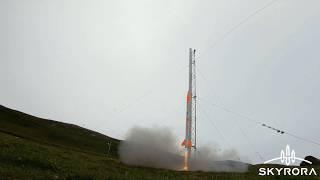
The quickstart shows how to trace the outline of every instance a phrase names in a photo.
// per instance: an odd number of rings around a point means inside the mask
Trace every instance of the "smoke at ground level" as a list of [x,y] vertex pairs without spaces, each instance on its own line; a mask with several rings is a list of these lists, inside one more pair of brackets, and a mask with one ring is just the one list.
[[[178,170],[183,170],[184,157],[183,156],[184,150],[180,148],[178,142],[180,142],[170,129],[165,127],[154,127],[150,128],[136,127],[132,127],[128,132],[124,141],[121,142],[119,149],[119,153],[121,161],[126,164],[131,165]],[[189,170],[212,171],[235,172],[245,172],[247,169],[247,164],[239,162],[239,156],[236,150],[233,149],[221,151],[211,146],[207,145],[199,148],[190,162]]]

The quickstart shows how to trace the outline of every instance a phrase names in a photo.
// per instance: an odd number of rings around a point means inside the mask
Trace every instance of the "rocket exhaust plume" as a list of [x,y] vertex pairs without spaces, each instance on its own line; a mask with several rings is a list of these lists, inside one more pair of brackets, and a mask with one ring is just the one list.
[[[218,151],[215,149],[221,149],[216,145],[208,145],[199,147],[195,156],[189,157],[182,154],[184,153],[188,154],[179,146],[178,139],[170,129],[166,127],[154,127],[148,128],[138,127],[134,127],[128,131],[124,141],[122,141],[119,147],[119,154],[121,162],[130,165],[168,169],[182,171],[180,170],[197,171],[208,171],[231,172],[246,172],[248,164],[237,162],[240,159],[238,153],[234,150]],[[185,156],[188,160],[188,166],[185,166]]]
[[188,153],[189,152],[185,151],[184,156],[184,165],[183,169],[184,171],[188,171],[189,170],[188,165],[188,160],[189,156],[188,158]]

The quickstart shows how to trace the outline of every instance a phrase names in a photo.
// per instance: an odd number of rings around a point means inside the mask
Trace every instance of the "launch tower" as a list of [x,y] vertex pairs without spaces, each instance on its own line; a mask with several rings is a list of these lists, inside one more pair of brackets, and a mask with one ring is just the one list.
[[196,95],[196,73],[195,54],[196,50],[191,48],[189,48],[189,80],[186,104],[187,104],[186,111],[187,111],[186,116],[186,125],[185,138],[182,144],[185,148],[186,149],[185,153],[184,168],[186,170],[188,170],[189,165],[191,156],[193,150],[196,150],[196,100],[197,96]]

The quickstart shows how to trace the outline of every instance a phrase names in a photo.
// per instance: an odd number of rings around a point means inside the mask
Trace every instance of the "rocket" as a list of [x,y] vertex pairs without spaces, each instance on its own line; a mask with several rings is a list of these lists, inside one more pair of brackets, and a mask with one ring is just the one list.
[[192,92],[190,91],[188,91],[187,96],[187,106],[186,123],[186,127],[185,138],[183,142],[182,143],[183,146],[188,149],[192,147],[192,116],[192,110],[191,112],[192,104]]
[[186,101],[186,121],[185,138],[182,143],[181,145],[185,147],[186,149],[186,161],[190,161],[188,160],[190,157],[192,147],[193,148],[195,148],[195,144],[196,142],[192,142],[193,138],[196,141],[195,136],[195,127],[193,127],[193,123],[195,126],[196,114],[196,101],[195,80],[195,50],[189,48],[189,83]]

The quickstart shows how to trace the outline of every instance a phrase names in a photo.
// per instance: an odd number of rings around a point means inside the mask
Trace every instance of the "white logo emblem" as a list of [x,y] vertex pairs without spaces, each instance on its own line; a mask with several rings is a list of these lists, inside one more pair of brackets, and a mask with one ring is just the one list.
[[265,164],[275,161],[280,160],[282,164],[284,164],[288,166],[291,164],[295,163],[296,160],[303,161],[309,164],[311,164],[313,163],[309,161],[302,158],[297,157],[295,156],[295,152],[294,150],[290,151],[290,147],[291,146],[287,145],[285,150],[281,150],[280,155],[280,157],[274,158],[264,162],[264,164]]

